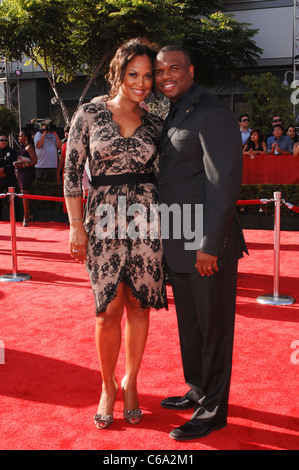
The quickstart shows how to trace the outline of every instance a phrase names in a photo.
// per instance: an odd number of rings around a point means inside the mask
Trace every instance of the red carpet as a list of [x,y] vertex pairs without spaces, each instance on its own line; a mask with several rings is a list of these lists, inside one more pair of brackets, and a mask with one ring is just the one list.
[[[5,347],[5,363],[0,364],[0,449],[5,450],[61,450],[186,450],[290,450],[299,448],[298,374],[299,370],[299,291],[298,232],[281,232],[281,262],[280,293],[294,296],[298,302],[293,305],[282,307],[263,306],[256,302],[257,295],[273,292],[273,232],[246,230],[245,234],[250,252],[239,264],[239,273],[234,360],[228,426],[202,439],[180,443],[168,438],[169,431],[189,419],[190,411],[174,412],[160,408],[160,400],[171,394],[186,393],[182,372],[175,313],[171,289],[168,288],[170,311],[152,312],[150,333],[139,379],[140,402],[145,415],[139,426],[131,427],[122,419],[122,401],[120,391],[115,408],[115,421],[108,431],[96,430],[92,417],[96,410],[100,393],[100,377],[94,342],[94,299],[84,267],[73,262],[68,253],[68,228],[65,224],[36,222],[25,228],[17,224],[18,271],[30,274],[33,279],[20,283],[0,282],[0,340]],[[12,272],[10,225],[6,222],[0,222],[0,275]],[[117,375],[119,381],[124,374],[124,353],[122,348]]]

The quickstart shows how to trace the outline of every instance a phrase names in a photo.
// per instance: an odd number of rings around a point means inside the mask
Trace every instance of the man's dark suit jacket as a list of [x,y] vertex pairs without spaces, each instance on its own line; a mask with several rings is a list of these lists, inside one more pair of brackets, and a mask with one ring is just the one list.
[[[183,236],[179,239],[164,239],[163,244],[166,262],[173,271],[180,273],[195,272],[196,254],[197,249],[211,255],[218,256],[218,268],[232,264],[243,255],[243,251],[247,251],[245,242],[235,212],[236,205],[242,181],[242,147],[239,127],[235,117],[228,107],[202,87],[196,84],[175,104],[178,109],[168,131],[162,139],[160,147],[159,194],[159,203],[168,205],[177,204],[182,208],[184,204],[203,204],[203,237],[201,243],[191,251],[183,249],[186,241]],[[192,211],[194,219],[194,207]]]

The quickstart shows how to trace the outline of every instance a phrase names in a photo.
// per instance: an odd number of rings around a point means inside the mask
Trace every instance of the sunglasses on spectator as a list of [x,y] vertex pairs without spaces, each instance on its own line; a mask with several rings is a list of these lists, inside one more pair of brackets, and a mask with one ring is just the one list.
[[247,119],[242,119],[241,123],[242,122],[249,122],[249,119],[245,118]]
[[9,140],[7,139],[0,139],[0,142],[7,142]]
[[276,119],[271,122],[277,123],[275,122],[282,122],[282,120],[280,119]]

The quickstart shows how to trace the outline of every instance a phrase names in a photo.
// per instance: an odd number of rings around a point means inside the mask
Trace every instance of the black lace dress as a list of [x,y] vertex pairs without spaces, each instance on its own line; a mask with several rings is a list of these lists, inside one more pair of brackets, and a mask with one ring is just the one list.
[[[123,281],[130,286],[133,294],[139,301],[143,308],[150,307],[157,309],[167,308],[164,263],[155,207],[159,204],[156,183],[125,184],[97,186],[91,185],[84,220],[84,225],[89,238],[86,267],[89,274],[95,298],[96,315],[103,313],[116,294],[119,283]],[[99,97],[80,107],[72,123],[68,141],[64,177],[64,194],[68,197],[77,197],[82,195],[81,181],[87,157],[92,177],[102,175],[122,175],[126,173],[157,173],[157,143],[162,130],[162,122],[160,118],[146,111],[141,124],[130,138],[121,137],[118,124],[113,121],[111,112],[106,108],[105,97]]]

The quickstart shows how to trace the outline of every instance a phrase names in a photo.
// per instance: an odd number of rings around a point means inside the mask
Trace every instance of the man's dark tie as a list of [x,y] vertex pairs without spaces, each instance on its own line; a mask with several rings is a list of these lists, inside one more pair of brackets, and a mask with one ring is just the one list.
[[177,112],[177,108],[175,107],[171,107],[169,112],[164,122],[163,126],[163,130],[161,138],[161,141],[164,141],[163,140],[167,134],[167,133],[170,128],[175,116]]
[[175,116],[177,111],[177,108],[173,106],[174,107],[171,107],[169,112],[167,116],[164,124],[167,129],[169,129],[170,125],[174,119]]

